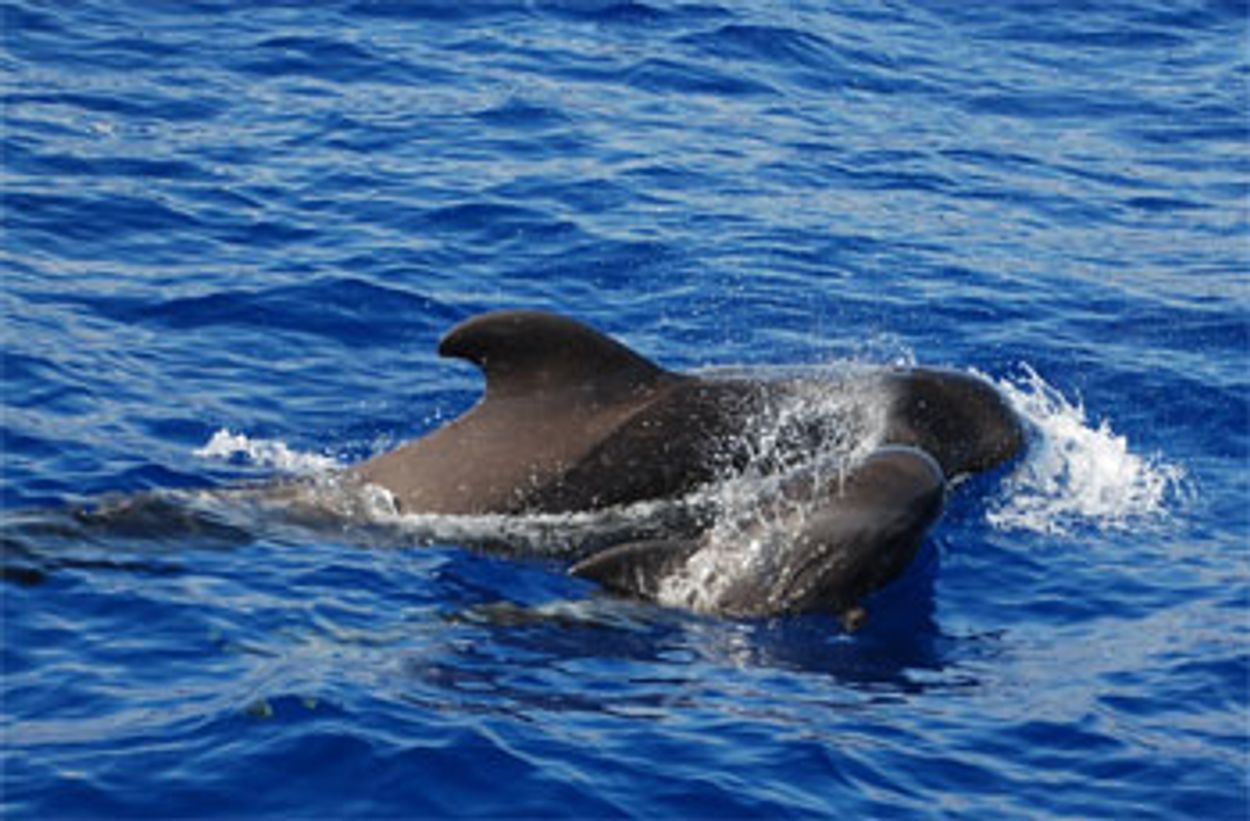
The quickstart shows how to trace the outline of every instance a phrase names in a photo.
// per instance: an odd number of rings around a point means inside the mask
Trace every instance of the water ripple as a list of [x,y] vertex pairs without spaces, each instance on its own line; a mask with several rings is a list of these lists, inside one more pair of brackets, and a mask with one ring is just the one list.
[[[3,813],[21,816],[449,816],[1041,815],[1216,818],[1245,814],[1247,381],[1245,11],[1243,2],[1066,4],[660,2],[545,0],[117,3],[4,3],[2,345],[3,772]],[[823,617],[767,623],[716,621],[601,598],[553,564],[478,556],[454,544],[416,549],[375,534],[274,521],[249,503],[209,504],[203,489],[266,479],[284,464],[316,467],[359,459],[455,416],[479,396],[477,372],[434,355],[438,335],[473,311],[522,306],[564,310],[601,327],[669,366],[918,362],[1004,375],[1031,369],[1052,440],[1020,469],[959,488],[912,572],[873,602],[870,626],[849,638]],[[99,524],[110,504],[148,499],[146,527],[113,533]],[[226,459],[195,455],[222,429]],[[1040,527],[990,527],[1007,510]]]

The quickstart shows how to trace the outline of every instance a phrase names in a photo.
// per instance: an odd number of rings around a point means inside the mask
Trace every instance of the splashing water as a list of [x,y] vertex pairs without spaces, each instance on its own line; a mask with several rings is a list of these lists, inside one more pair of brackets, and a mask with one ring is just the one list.
[[[773,418],[759,420],[745,435],[751,437],[752,458],[745,471],[722,482],[709,491],[717,501],[717,515],[711,528],[703,535],[700,548],[689,557],[681,571],[663,579],[657,598],[662,603],[701,612],[721,611],[725,598],[743,579],[774,578],[784,575],[792,554],[788,547],[821,497],[806,495],[791,498],[785,488],[800,483],[809,487],[840,487],[847,474],[879,446],[886,427],[886,405],[879,381],[869,378],[848,379],[845,371],[839,379],[801,383],[777,408]],[[819,444],[804,452],[795,452],[795,439]]]
[[1081,526],[1118,530],[1143,524],[1167,515],[1167,503],[1186,494],[1185,471],[1156,457],[1144,457],[1130,451],[1126,437],[1115,433],[1106,419],[1091,425],[1081,401],[1071,402],[1026,364],[1021,377],[996,381],[998,387],[1035,432],[1028,454],[1004,483],[998,503],[986,514],[990,524],[999,529],[1019,529],[1062,536]]

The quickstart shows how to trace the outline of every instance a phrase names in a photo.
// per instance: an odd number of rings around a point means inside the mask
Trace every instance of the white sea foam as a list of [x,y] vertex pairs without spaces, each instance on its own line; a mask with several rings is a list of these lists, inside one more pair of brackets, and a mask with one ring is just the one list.
[[196,457],[229,461],[240,460],[249,465],[273,469],[282,473],[303,476],[322,474],[343,467],[336,459],[321,454],[296,451],[280,440],[256,439],[225,429],[219,429],[204,446],[193,451]]
[[1035,432],[1027,455],[1005,481],[998,502],[990,506],[988,521],[998,529],[1018,529],[1050,534],[1064,534],[1080,527],[1119,529],[1137,526],[1166,517],[1170,505],[1188,492],[1184,471],[1158,455],[1148,456],[1132,452],[1126,437],[1115,432],[1107,419],[1091,422],[1081,401],[1070,401],[1026,364],[1018,378],[999,380],[995,383]]

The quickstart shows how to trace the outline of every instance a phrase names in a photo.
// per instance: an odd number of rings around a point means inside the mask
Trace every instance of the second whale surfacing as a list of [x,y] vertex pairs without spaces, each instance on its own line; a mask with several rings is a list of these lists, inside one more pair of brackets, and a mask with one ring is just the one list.
[[352,478],[386,489],[400,514],[532,514],[593,512],[646,501],[679,500],[749,471],[763,476],[738,503],[713,520],[663,538],[608,546],[573,565],[571,572],[621,594],[735,616],[777,615],[813,611],[832,611],[850,630],[863,621],[862,598],[898,577],[911,563],[929,526],[938,518],[951,480],[1007,462],[1023,448],[1022,423],[996,390],[983,380],[959,372],[914,368],[884,370],[815,388],[868,398],[850,404],[869,420],[836,464],[821,463],[830,438],[848,435],[836,425],[787,412],[814,388],[810,380],[698,376],[668,372],[627,347],[572,319],[536,311],[500,311],[474,317],[453,328],[440,343],[439,354],[468,360],[481,368],[486,382],[483,400],[463,415],[428,435],[353,467]]

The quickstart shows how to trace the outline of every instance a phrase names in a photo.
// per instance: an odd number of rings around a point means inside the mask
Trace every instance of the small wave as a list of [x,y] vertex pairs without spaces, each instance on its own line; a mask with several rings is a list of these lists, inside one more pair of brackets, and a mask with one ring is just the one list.
[[1025,459],[1005,481],[1000,501],[989,510],[988,520],[997,529],[1019,529],[1048,534],[1065,534],[1081,526],[1103,529],[1121,529],[1136,526],[1166,516],[1169,503],[1186,494],[1186,472],[1157,455],[1148,457],[1131,452],[1126,437],[1115,433],[1105,418],[1095,425],[1088,420],[1083,403],[1070,401],[1026,364],[1020,377],[1000,379],[995,383],[1037,434]]
[[320,454],[294,451],[285,443],[279,440],[254,439],[242,434],[237,434],[227,429],[217,430],[207,443],[193,452],[196,457],[237,462],[253,466],[273,469],[283,473],[306,476],[322,474],[343,467],[336,459]]

